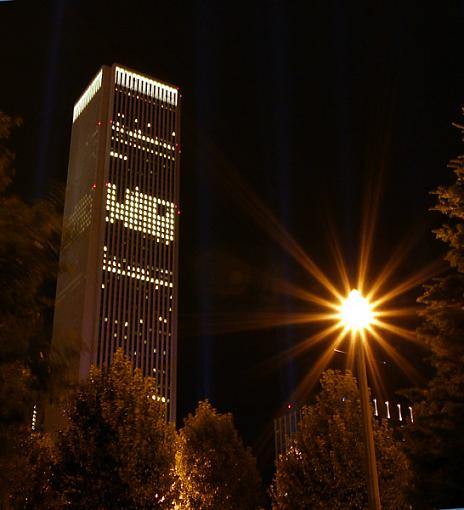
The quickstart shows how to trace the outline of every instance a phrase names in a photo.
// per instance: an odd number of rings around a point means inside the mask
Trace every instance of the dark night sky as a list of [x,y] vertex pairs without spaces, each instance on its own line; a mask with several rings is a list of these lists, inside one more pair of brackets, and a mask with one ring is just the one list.
[[[378,270],[398,244],[417,234],[417,242],[396,276],[398,280],[436,257],[442,250],[429,231],[440,220],[426,211],[433,201],[427,192],[451,179],[445,162],[462,150],[458,132],[450,122],[459,121],[464,100],[463,41],[464,3],[460,1],[434,2],[347,2],[343,0],[242,2],[195,1],[145,2],[23,2],[16,0],[0,4],[0,38],[3,50],[0,86],[0,109],[23,116],[24,125],[13,141],[18,155],[16,191],[28,199],[44,196],[54,183],[65,183],[73,104],[100,65],[117,62],[180,86],[183,96],[181,186],[181,245],[179,369],[179,418],[192,410],[197,399],[208,396],[220,410],[231,410],[244,437],[264,459],[269,454],[272,418],[314,358],[315,353],[290,363],[265,363],[310,332],[303,327],[223,334],[224,328],[252,311],[293,310],[296,304],[272,290],[271,276],[282,277],[317,291],[315,283],[288,257],[254,220],[257,212],[234,183],[239,181],[265,205],[327,273],[334,275],[327,240],[327,224],[333,224],[349,267],[353,268],[358,254],[360,218],[370,183],[380,184],[381,194],[373,264]],[[400,300],[400,304],[413,304],[418,290]]]

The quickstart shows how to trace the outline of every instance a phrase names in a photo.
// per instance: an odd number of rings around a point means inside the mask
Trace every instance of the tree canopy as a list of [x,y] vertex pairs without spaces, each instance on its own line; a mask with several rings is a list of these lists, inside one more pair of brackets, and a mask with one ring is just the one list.
[[[51,321],[57,268],[61,222],[61,216],[55,201],[46,199],[30,204],[11,193],[10,186],[14,178],[14,152],[10,149],[12,132],[21,124],[20,120],[0,112],[0,328],[0,468],[4,473],[15,468],[14,452],[17,445],[30,430],[34,404],[40,400],[40,394],[47,390],[50,380],[50,357]],[[3,476],[0,485],[0,500],[5,492]]]
[[[298,429],[289,451],[277,460],[275,477],[271,490],[274,510],[313,509],[367,509],[367,494],[366,475],[359,392],[355,379],[350,372],[342,373],[338,371],[329,370],[324,372],[320,380],[321,390],[314,404],[304,407],[298,425]],[[409,508],[406,498],[406,492],[410,479],[410,473],[407,459],[387,422],[374,421],[374,436],[378,466],[382,508],[386,510],[400,510]]]
[[[52,444],[45,453],[46,462],[42,461],[45,454],[32,450],[32,480],[42,477],[41,483],[34,483],[29,494],[25,491],[15,497],[19,506],[26,508],[45,508],[41,502],[53,500],[57,508],[129,510],[134,509],[141,510],[171,508],[174,500],[175,474],[174,469],[176,437],[173,425],[167,423],[165,405],[157,396],[156,383],[152,378],[144,377],[139,369],[135,369],[120,349],[115,355],[111,367],[102,369],[92,368],[88,378],[72,400],[67,411],[68,426],[53,439]],[[45,448],[39,445],[39,452]]]
[[184,426],[179,432],[179,441],[176,464],[180,487],[179,507],[186,510],[256,510],[261,505],[261,481],[256,466],[256,461],[249,449],[244,446],[233,423],[232,414],[219,414],[208,401],[201,401],[198,406],[194,415],[189,415],[185,420]]

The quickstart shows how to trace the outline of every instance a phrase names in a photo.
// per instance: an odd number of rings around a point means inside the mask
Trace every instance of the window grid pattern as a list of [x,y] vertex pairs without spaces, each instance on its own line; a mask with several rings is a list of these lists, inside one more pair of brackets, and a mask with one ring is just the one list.
[[[173,294],[178,291],[174,286],[174,259],[177,240],[175,234],[178,214],[176,181],[177,155],[175,149],[177,90],[169,87],[160,88],[158,83],[129,72],[121,72],[117,67],[114,88],[113,114],[110,123],[109,173],[106,185],[106,210],[101,290],[100,329],[97,353],[97,365],[110,364],[115,349],[122,347],[133,362],[146,375],[154,376],[157,381],[160,398],[169,404],[171,400],[172,377],[175,373],[173,322]],[[176,94],[176,101],[173,103],[173,90]]]

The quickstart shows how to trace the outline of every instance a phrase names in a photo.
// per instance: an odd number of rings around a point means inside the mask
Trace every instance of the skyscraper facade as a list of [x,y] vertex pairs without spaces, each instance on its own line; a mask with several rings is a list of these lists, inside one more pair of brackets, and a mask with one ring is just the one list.
[[116,64],[102,67],[75,105],[74,110],[64,216],[64,221],[53,335],[54,345],[77,346],[74,367],[74,377],[82,379],[87,375],[91,364],[101,366],[110,364],[115,350],[120,346],[143,373],[156,377],[161,400],[167,404],[169,418],[174,421],[176,409],[176,383],[179,208],[180,96],[177,88]]

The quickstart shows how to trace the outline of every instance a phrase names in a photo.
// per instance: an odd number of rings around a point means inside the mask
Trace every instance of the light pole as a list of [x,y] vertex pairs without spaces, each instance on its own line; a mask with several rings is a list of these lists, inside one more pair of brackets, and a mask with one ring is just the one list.
[[341,306],[341,317],[343,322],[351,331],[352,341],[356,350],[356,354],[361,405],[361,413],[363,425],[363,430],[367,471],[368,504],[370,510],[381,510],[379,486],[373,434],[371,410],[370,409],[366,370],[365,351],[363,343],[366,338],[364,330],[371,322],[373,318],[373,313],[367,300],[356,290],[352,290]]

